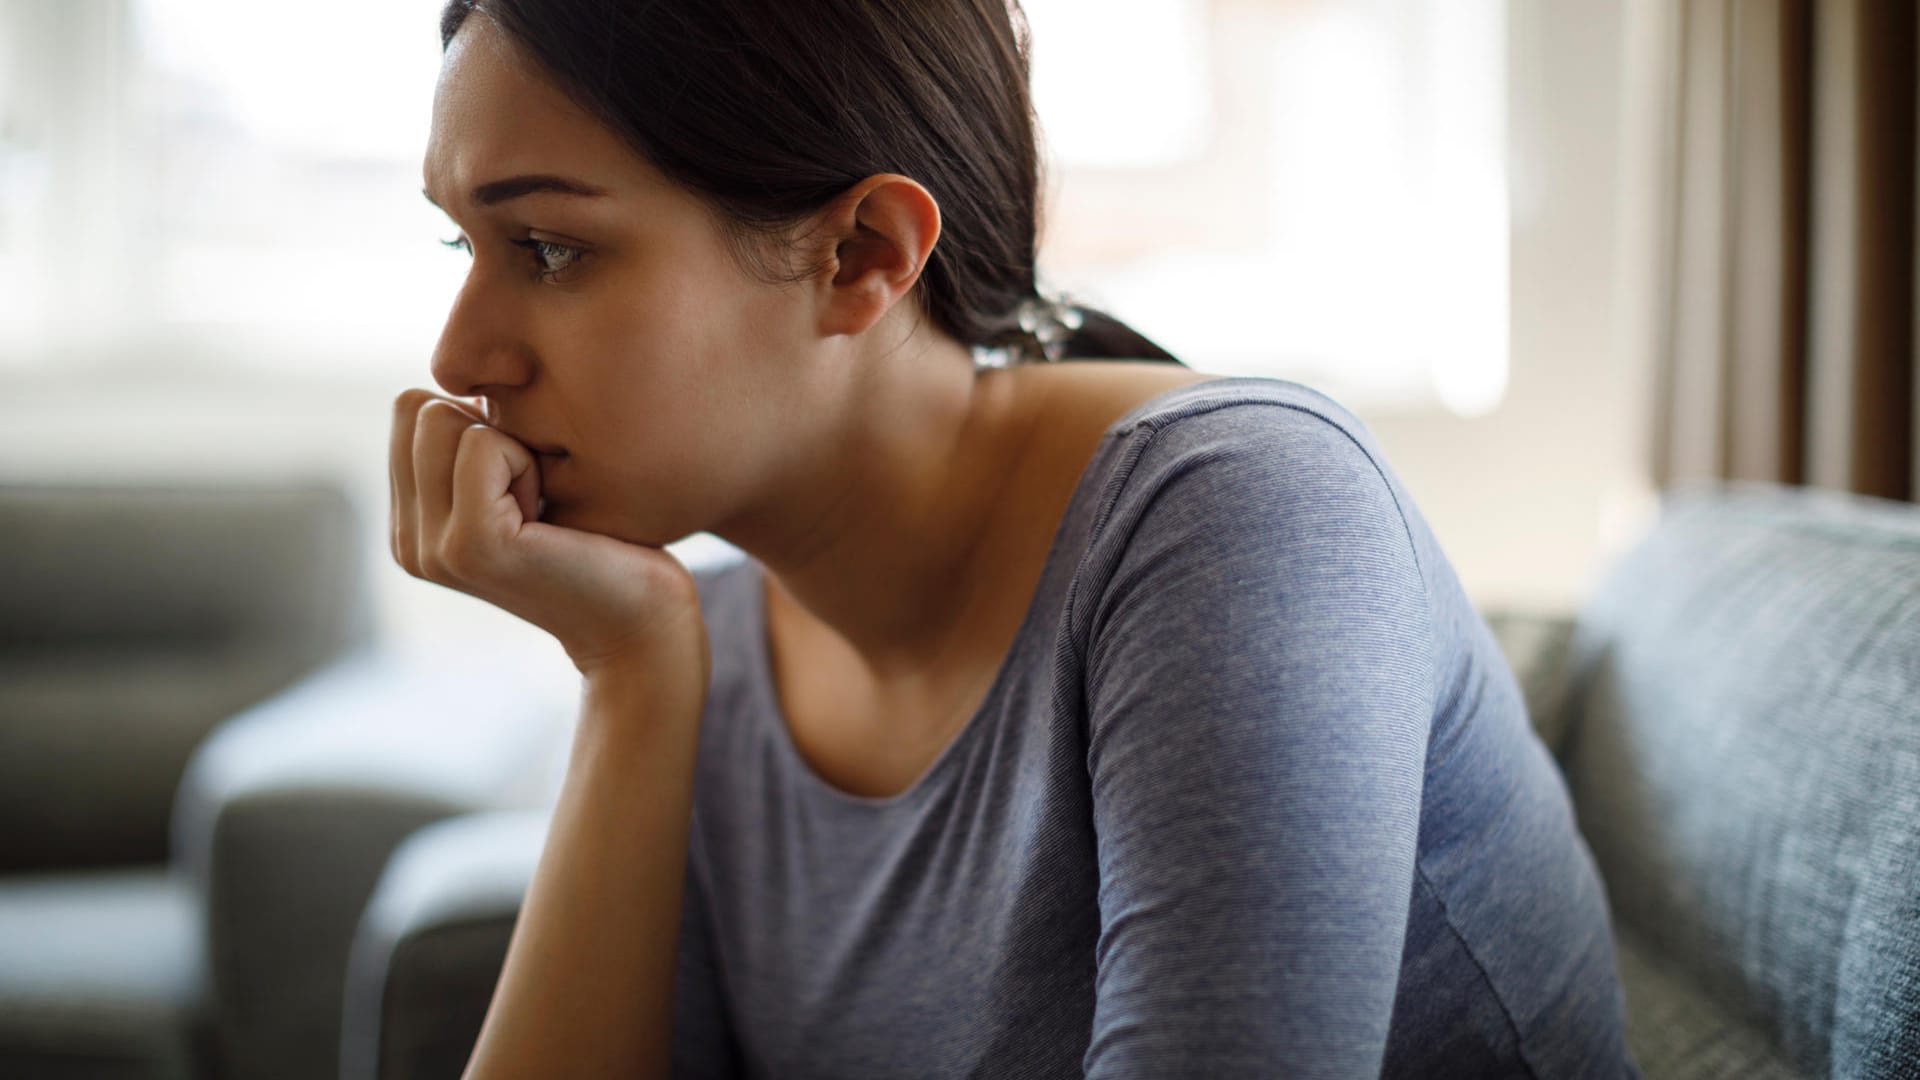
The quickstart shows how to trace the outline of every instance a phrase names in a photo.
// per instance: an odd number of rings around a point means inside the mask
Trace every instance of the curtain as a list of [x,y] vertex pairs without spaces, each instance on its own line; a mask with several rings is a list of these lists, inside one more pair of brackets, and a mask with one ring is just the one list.
[[1666,91],[1668,140],[1653,431],[1656,482],[1727,479],[1811,485],[1920,502],[1920,377],[1915,332],[1916,56],[1920,27],[1913,0],[1681,0],[1667,9],[1672,62]]

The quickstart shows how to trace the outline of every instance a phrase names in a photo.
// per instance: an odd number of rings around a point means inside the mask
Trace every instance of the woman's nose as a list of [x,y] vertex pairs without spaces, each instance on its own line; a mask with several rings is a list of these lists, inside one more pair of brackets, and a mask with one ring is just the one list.
[[473,397],[485,394],[489,387],[522,385],[530,379],[532,371],[531,354],[526,342],[513,332],[513,322],[504,305],[483,298],[470,284],[456,298],[434,351],[430,367],[435,382],[454,397]]

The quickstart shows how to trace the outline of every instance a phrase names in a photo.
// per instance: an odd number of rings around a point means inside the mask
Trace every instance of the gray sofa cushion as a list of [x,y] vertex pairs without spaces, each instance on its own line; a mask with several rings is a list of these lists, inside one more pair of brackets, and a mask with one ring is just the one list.
[[206,1056],[200,930],[186,883],[170,875],[163,866],[0,878],[0,1077],[138,1077],[144,1080],[181,1080],[204,1075]]
[[409,834],[435,820],[480,809],[546,805],[560,772],[578,692],[577,681],[552,682],[544,671],[465,651],[437,657],[365,651],[349,655],[227,723],[199,749],[182,782],[173,824],[175,860],[204,901],[210,986],[224,1063],[234,1075],[316,1080],[337,1077],[341,1014],[349,948],[364,907],[391,853]]
[[1521,687],[1536,734],[1557,760],[1563,755],[1567,738],[1566,711],[1555,706],[1554,698],[1565,663],[1575,619],[1565,615],[1494,610],[1485,613],[1484,617]]
[[0,484],[0,718],[0,870],[158,862],[166,857],[168,811],[191,750],[215,725],[369,636],[369,612],[358,563],[360,544],[349,500],[335,488],[245,485],[164,488]]
[[7,559],[0,562],[0,650],[26,650],[161,647],[240,641],[264,633],[286,640],[307,639],[319,649],[343,644],[370,616],[350,583],[358,581],[361,544],[349,498],[335,487],[236,483],[214,486],[0,485],[0,535],[5,537]]
[[12,871],[157,862],[166,856],[168,811],[191,753],[219,721],[267,697],[299,676],[314,660],[270,644],[264,647],[237,646],[52,653],[31,657],[0,654],[0,827],[0,869]]
[[458,1077],[472,1049],[503,964],[517,914],[544,844],[550,812],[543,809],[473,814],[447,820],[420,830],[395,852],[364,915],[353,946],[341,1059],[345,1075],[400,1080]]
[[[1666,983],[1687,982],[1735,1023],[1767,1032],[1781,1059],[1802,1074],[1871,1077],[1920,1076],[1920,508],[1805,491],[1737,487],[1726,492],[1692,491],[1670,497],[1655,534],[1621,561],[1580,616],[1563,693],[1573,727],[1565,764],[1583,831],[1605,875],[1618,928],[1648,955]],[[1629,1036],[1637,1053],[1671,1054],[1650,1024],[1658,990],[1628,982]],[[1667,1075],[1723,1075],[1705,1067]]]
[[1682,971],[1673,969],[1659,952],[1642,944],[1634,934],[1622,934],[1616,938],[1616,953],[1623,985],[1632,1007],[1632,1051],[1647,1080],[1680,1077],[1714,1077],[1729,1080],[1795,1080],[1802,1075],[1786,1062],[1766,1031],[1749,1019],[1729,1010]]

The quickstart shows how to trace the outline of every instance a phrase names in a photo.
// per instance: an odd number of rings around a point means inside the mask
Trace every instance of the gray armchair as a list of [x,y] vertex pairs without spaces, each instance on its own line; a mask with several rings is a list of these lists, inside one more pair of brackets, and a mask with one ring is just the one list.
[[[1632,1048],[1648,1079],[1842,1076],[1891,1080],[1920,1076],[1920,507],[1799,490],[1739,486],[1672,496],[1655,531],[1617,565],[1576,619],[1494,613],[1488,622],[1519,674],[1539,731],[1566,774],[1584,834],[1606,878],[1615,918]],[[402,1080],[458,1076],[480,1025],[543,834],[544,813],[451,818],[407,839],[385,870],[354,944],[344,1031],[346,1076]]]
[[47,485],[0,486],[0,1075],[198,1076],[209,1053],[201,997],[200,922],[185,881],[166,865],[170,808],[189,757],[215,725],[366,639],[370,620],[355,554],[354,517],[345,496],[328,487]]
[[409,834],[438,819],[485,809],[541,805],[552,785],[576,690],[492,656],[394,657],[373,648],[356,516],[343,495],[327,488],[0,488],[0,838],[0,1077],[330,1078],[337,1074],[348,949],[371,890],[392,850]]
[[448,819],[415,833],[395,852],[362,919],[350,959],[341,1061],[343,1078],[458,1076],[473,1046],[502,967],[520,905],[544,843],[549,814],[545,808],[515,812],[481,813]]
[[451,654],[441,662],[364,653],[344,659],[222,726],[200,749],[183,782],[174,816],[175,861],[202,910],[208,1010],[226,1076],[326,1080],[338,1076],[342,1006],[349,951],[361,914],[390,855],[411,833],[443,818],[480,811],[544,805],[563,751],[575,701],[539,676],[481,658]]
[[190,754],[217,724],[369,637],[370,620],[353,514],[345,496],[329,487],[152,487],[31,485],[0,488],[0,758],[0,873],[161,863],[166,859],[170,805]]

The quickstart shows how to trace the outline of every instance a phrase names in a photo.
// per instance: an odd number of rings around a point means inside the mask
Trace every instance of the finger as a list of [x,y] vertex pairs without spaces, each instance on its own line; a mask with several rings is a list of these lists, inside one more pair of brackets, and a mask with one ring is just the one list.
[[533,454],[514,439],[483,424],[469,425],[459,439],[453,467],[450,527],[456,535],[470,541],[488,539],[498,543],[534,520],[538,494],[537,466]]
[[532,452],[502,432],[483,425],[471,425],[461,435],[461,444],[453,462],[453,519],[461,528],[493,526],[493,515],[512,512],[519,516],[513,525],[534,522],[534,512],[540,503],[540,467]]
[[414,505],[413,441],[418,411],[425,402],[433,398],[432,393],[419,389],[407,389],[394,400],[389,452],[390,486],[392,493],[391,541],[396,561],[411,574],[420,575],[417,559],[417,512]]
[[414,444],[420,411],[428,401],[449,401],[425,389],[410,388],[397,395],[394,404],[389,456],[392,517],[391,541],[396,561],[410,573],[421,577],[420,554],[420,519],[417,497],[418,487],[414,462]]
[[[539,521],[543,479],[537,460],[530,452],[525,452],[526,464],[523,468],[509,451],[509,460],[513,471],[510,476],[509,491],[514,497],[522,515],[523,521]],[[518,451],[526,451],[525,447],[515,441],[514,446]]]
[[425,403],[418,413],[412,454],[421,564],[429,568],[448,537],[448,520],[451,516],[454,456],[463,433],[474,421],[470,413],[446,399],[436,398]]
[[390,453],[389,468],[389,523],[388,527],[390,555],[396,562],[404,566],[400,558],[398,521],[399,511],[396,471]]

